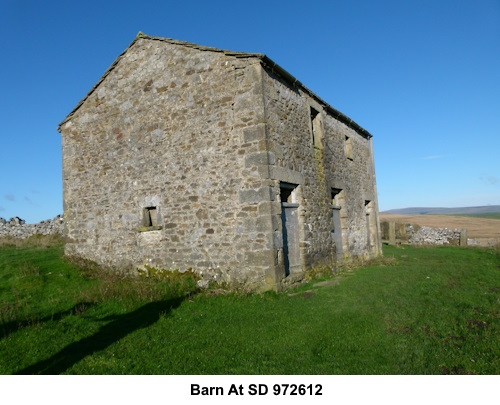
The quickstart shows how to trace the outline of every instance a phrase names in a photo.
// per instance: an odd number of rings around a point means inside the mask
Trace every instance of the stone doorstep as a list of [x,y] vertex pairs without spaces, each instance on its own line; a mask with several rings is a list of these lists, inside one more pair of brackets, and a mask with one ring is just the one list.
[[[311,287],[315,288],[318,288],[339,285],[340,281],[344,278],[340,277],[335,277],[335,278],[328,280],[323,281],[316,283]],[[314,296],[314,294],[313,290],[305,290],[307,291],[292,293],[290,293],[286,294],[290,297],[303,295],[302,296],[305,298],[309,298],[313,296]]]
[[340,283],[341,277],[336,277],[329,280],[327,280],[320,282],[314,284],[313,287],[316,288],[330,286],[338,285]]
[[305,298],[310,298],[314,296],[314,294],[312,290],[306,290],[306,291],[294,293],[290,293],[286,294],[290,297],[303,295],[302,296]]

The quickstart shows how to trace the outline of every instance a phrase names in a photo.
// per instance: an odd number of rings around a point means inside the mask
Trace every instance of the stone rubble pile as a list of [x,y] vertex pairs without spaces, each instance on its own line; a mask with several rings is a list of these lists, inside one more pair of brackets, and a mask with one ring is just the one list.
[[406,233],[408,237],[408,242],[413,245],[450,245],[448,244],[459,245],[461,232],[457,229],[439,228],[433,228],[425,226],[415,228],[413,225],[406,225]]
[[0,217],[0,238],[7,237],[12,237],[22,239],[24,239],[36,234],[48,235],[53,234],[63,234],[64,228],[64,218],[62,215],[58,215],[53,219],[46,220],[35,224],[26,224],[26,222],[18,217],[14,217],[9,220]]

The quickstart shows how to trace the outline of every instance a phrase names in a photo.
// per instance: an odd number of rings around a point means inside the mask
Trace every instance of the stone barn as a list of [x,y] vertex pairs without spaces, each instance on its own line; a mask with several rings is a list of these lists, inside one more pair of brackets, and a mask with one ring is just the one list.
[[205,277],[258,289],[278,289],[303,275],[306,270],[320,265],[333,266],[340,259],[381,255],[380,231],[371,134],[352,120],[326,103],[280,66],[263,54],[233,52],[139,33],[90,91],[57,128],[62,136],[63,182],[66,254],[90,259],[106,267],[133,270],[148,266],[165,269],[193,270]]

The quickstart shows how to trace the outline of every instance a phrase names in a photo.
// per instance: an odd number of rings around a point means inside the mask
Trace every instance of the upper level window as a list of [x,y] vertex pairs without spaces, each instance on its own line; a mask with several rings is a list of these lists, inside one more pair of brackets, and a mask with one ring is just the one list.
[[310,115],[312,135],[312,140],[313,146],[322,149],[323,147],[322,138],[323,140],[323,134],[321,114],[317,110],[310,106]]
[[341,194],[343,190],[342,189],[332,188],[331,191],[331,203],[333,206],[340,207],[342,195]]
[[344,197],[343,189],[331,188],[331,206],[332,224],[331,233],[332,239],[335,244],[337,258],[343,257],[343,234],[342,236],[343,224],[345,227],[345,222],[342,220],[340,211],[342,208]]
[[345,138],[345,146],[346,158],[353,161],[352,148],[351,138],[347,136]]

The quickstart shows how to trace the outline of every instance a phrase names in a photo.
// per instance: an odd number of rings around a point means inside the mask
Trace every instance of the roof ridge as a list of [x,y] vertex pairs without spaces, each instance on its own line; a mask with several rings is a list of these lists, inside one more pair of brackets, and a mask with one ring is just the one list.
[[203,46],[190,42],[177,40],[170,38],[155,36],[151,36],[139,31],[134,39],[123,52],[119,55],[102,76],[86,95],[58,126],[57,130],[61,132],[62,125],[69,121],[74,114],[105,79],[118,64],[127,51],[139,40],[143,39],[160,41],[175,45],[178,45],[202,51],[218,52],[226,55],[241,58],[258,58],[263,66],[290,83],[295,87],[296,85],[318,102],[335,117],[367,138],[373,137],[370,133],[350,118],[334,108],[309,89],[296,78],[271,59],[264,54],[256,53],[236,52],[213,47]]
[[238,51],[234,51],[220,48],[201,45],[187,41],[183,41],[165,37],[151,36],[139,31],[135,39],[147,39],[156,40],[169,43],[171,44],[184,46],[204,51],[219,52],[232,56],[257,57],[261,58],[266,56],[260,53],[251,53]]
[[265,58],[265,55],[258,53],[254,53],[236,52],[213,47],[201,46],[190,42],[177,40],[170,38],[155,36],[151,36],[139,31],[135,38],[127,47],[114,61],[101,77],[85,96],[80,101],[76,106],[57,127],[57,131],[61,132],[61,128],[74,114],[118,64],[126,52],[140,39],[155,40],[199,50],[204,51],[217,52],[222,53],[225,55],[243,58],[255,57],[261,59]]

